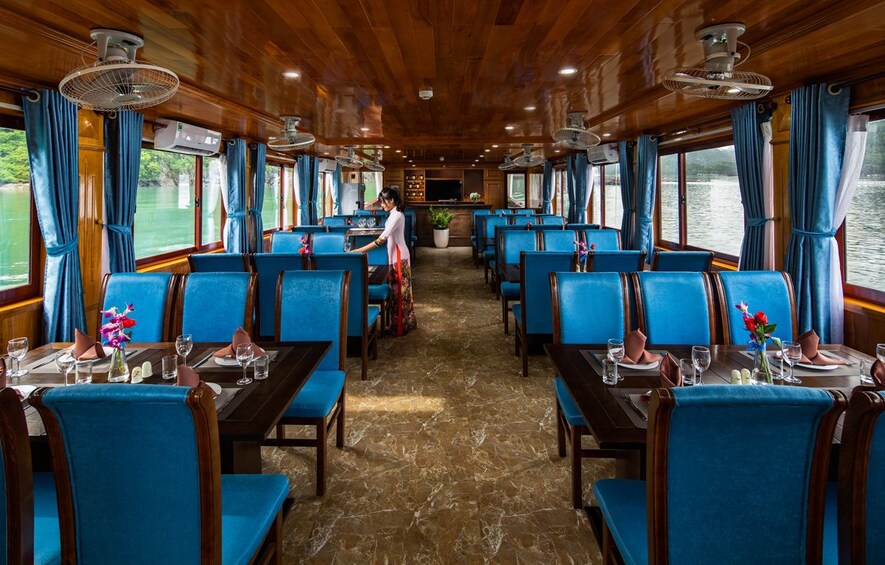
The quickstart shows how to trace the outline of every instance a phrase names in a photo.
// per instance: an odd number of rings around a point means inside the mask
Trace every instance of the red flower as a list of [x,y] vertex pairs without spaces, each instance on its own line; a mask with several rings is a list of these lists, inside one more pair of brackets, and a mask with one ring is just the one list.
[[591,250],[595,250],[596,247],[595,244],[591,244],[590,247]]
[[754,319],[757,324],[766,325],[768,324],[768,320],[766,315],[763,311],[759,311],[755,314]]
[[122,319],[122,324],[123,328],[128,328],[132,327],[137,324],[134,320],[127,318]]
[[754,319],[754,318],[749,317],[745,317],[744,320],[745,326],[748,331],[753,332],[755,331],[757,327],[757,323]]

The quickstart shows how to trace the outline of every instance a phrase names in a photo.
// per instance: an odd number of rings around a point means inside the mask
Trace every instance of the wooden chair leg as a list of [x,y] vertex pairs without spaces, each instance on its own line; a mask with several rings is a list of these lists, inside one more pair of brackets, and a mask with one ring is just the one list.
[[485,260],[484,263],[484,274],[485,284],[489,284],[489,268],[488,264]]
[[515,334],[515,338],[514,342],[515,346],[514,353],[515,356],[519,356],[521,350],[523,346],[521,342],[521,336],[518,326]]
[[572,488],[572,500],[574,508],[579,509],[583,507],[582,500],[583,493],[582,488],[581,463],[581,433],[574,427],[569,425],[569,430],[571,438]]
[[272,536],[271,543],[273,546],[273,554],[270,562],[274,565],[282,565],[282,510],[277,515],[271,528],[271,532]]
[[361,338],[361,380],[367,380],[368,353],[368,338],[366,334],[368,330],[364,328]]
[[502,296],[501,298],[502,310],[502,316],[504,327],[505,335],[509,335],[509,327],[508,304],[508,299]]
[[277,439],[284,439],[285,435],[285,431],[284,426],[283,424],[277,424],[276,427],[276,435]]
[[616,551],[616,545],[614,540],[608,527],[607,523],[603,518],[602,531],[602,544],[601,551],[603,559],[603,563],[606,565],[614,565],[618,563],[615,555]]
[[[521,348],[521,352],[522,370],[523,377],[528,378],[528,337],[524,335],[524,342]],[[517,335],[522,335],[525,330],[519,327],[517,329]]]
[[326,489],[326,446],[327,434],[325,418],[319,418],[316,423],[317,458],[316,465],[316,490],[317,496],[323,496]]
[[345,439],[345,391],[342,390],[339,400],[340,409],[337,416],[336,427],[336,446],[339,448],[343,448]]
[[565,432],[562,410],[558,400],[555,401],[556,407],[557,439],[558,451],[559,457],[565,457],[567,453],[566,451]]

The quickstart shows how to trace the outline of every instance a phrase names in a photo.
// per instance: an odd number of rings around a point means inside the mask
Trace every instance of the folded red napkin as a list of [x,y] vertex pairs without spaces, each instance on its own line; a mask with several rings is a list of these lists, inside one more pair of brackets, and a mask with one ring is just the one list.
[[[215,352],[215,357],[235,356],[237,347],[238,345],[252,343],[252,341],[249,335],[242,327],[238,327],[238,328],[233,335],[231,344]],[[265,354],[265,351],[257,345],[253,344],[253,351],[255,356],[260,356]]]
[[818,351],[818,347],[820,339],[813,329],[799,336],[797,340],[802,350],[802,363],[808,363],[816,365],[848,365],[845,361],[838,360],[827,357],[823,355]]
[[83,333],[78,329],[75,328],[75,338],[72,353],[75,359],[82,360],[100,359],[106,357],[102,345],[90,336]]
[[660,372],[661,388],[671,388],[683,386],[683,376],[680,370],[678,361],[672,354],[668,353],[663,359],[660,366]]
[[198,387],[203,388],[212,392],[213,396],[217,396],[213,390],[203,381],[200,378],[198,374],[194,369],[183,364],[180,364],[177,369],[177,380],[176,385],[194,388]]
[[885,363],[877,359],[872,365],[870,369],[870,375],[873,380],[878,387],[885,387]]
[[624,341],[624,350],[625,354],[622,362],[636,365],[652,363],[656,362],[662,359],[661,355],[649,352],[645,350],[645,346],[647,339],[645,335],[639,330],[634,330],[625,336]]

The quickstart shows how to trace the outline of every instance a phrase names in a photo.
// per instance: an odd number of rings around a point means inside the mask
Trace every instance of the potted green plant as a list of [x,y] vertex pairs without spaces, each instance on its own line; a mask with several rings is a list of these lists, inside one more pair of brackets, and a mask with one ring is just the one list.
[[449,225],[454,217],[447,208],[440,209],[436,210],[431,206],[428,212],[434,231],[434,243],[437,248],[445,248],[448,246],[449,234]]

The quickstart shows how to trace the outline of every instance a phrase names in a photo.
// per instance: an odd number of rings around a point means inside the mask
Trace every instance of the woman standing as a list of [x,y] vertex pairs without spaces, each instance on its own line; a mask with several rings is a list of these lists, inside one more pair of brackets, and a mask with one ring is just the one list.
[[403,203],[398,190],[391,188],[384,188],[379,195],[382,208],[389,213],[383,233],[373,242],[352,251],[357,252],[365,252],[375,247],[382,247],[386,242],[390,269],[388,281],[391,289],[391,296],[388,302],[388,318],[391,322],[390,330],[394,335],[401,336],[418,327],[413,306],[410,260],[410,255],[405,238],[405,224],[407,220],[403,212]]

